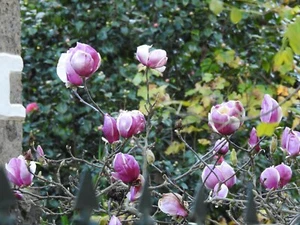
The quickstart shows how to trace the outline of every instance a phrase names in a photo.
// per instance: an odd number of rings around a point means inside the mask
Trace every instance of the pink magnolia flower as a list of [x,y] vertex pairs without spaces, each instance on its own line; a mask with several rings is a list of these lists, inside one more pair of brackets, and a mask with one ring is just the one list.
[[113,167],[115,172],[112,173],[113,178],[123,181],[125,183],[131,183],[138,179],[140,172],[140,168],[138,163],[133,156],[129,155],[130,154],[117,153],[113,161]]
[[39,107],[37,103],[35,102],[31,102],[33,103],[29,103],[26,107],[26,114],[32,113],[32,112],[40,110],[39,109]]
[[286,127],[282,135],[281,142],[281,146],[289,155],[290,156],[296,156],[300,155],[300,132],[291,130],[290,128]]
[[249,138],[248,143],[251,149],[254,148],[256,152],[259,152],[260,150],[259,142],[260,140],[258,136],[257,137],[257,132],[255,128],[253,127],[250,133],[250,137]]
[[28,168],[27,166],[24,156],[21,155],[17,158],[11,158],[8,164],[6,163],[5,165],[7,176],[10,182],[19,187],[22,187],[31,185],[34,175],[32,174],[34,174],[36,170],[36,166],[35,162],[31,161]]
[[210,164],[209,165],[205,167],[202,173],[202,181],[207,188],[209,189],[213,189],[218,183],[223,181],[224,179],[224,178],[221,172],[217,167],[217,165],[214,169],[214,165]]
[[281,121],[282,117],[282,110],[277,101],[272,98],[269,94],[265,94],[261,106],[260,118],[262,122],[267,123],[278,123]]
[[228,152],[229,148],[229,142],[224,138],[217,140],[214,146],[214,151],[218,153],[219,154],[225,155]]
[[59,77],[67,86],[72,85],[79,86],[83,84],[83,78],[87,78],[91,76],[99,67],[101,63],[101,57],[99,53],[93,48],[89,45],[77,42],[76,48],[70,48],[66,53],[62,53],[59,59],[57,67],[57,74]]
[[226,182],[225,183],[228,188],[231,188],[236,182],[236,177],[234,169],[225,161],[224,161],[219,165],[217,166],[218,168],[221,172],[224,179],[222,182]]
[[163,194],[162,198],[159,199],[158,204],[159,209],[163,212],[172,216],[180,216],[184,217],[188,216],[188,212],[186,208],[188,207],[188,203],[182,200],[182,196],[176,193],[165,193],[167,194]]
[[42,158],[45,156],[44,152],[41,146],[39,144],[36,149],[37,159]]
[[215,132],[225,135],[230,135],[234,133],[243,123],[243,120],[245,116],[245,111],[241,102],[237,101],[229,101],[214,106],[212,107],[210,112],[208,115],[208,122],[209,124]]
[[282,164],[276,166],[275,169],[279,172],[280,178],[279,186],[282,188],[284,186],[291,180],[292,176],[292,172],[291,168],[283,163],[280,163]]
[[114,215],[113,215],[110,220],[108,225],[122,225],[122,224],[118,218]]
[[233,186],[236,182],[236,177],[234,169],[225,161],[224,160],[221,164],[214,167],[214,165],[210,164],[204,168],[203,172],[202,173],[202,181],[204,184],[208,189],[214,189],[217,184],[219,183],[223,183],[229,188]]
[[143,176],[140,174],[138,178],[133,182],[130,188],[130,190],[127,195],[127,199],[128,198],[130,202],[137,201],[135,200],[139,199],[142,194],[143,186],[145,181]]
[[158,49],[150,51],[150,48],[153,46],[146,45],[142,45],[138,47],[137,48],[136,57],[139,62],[148,67],[151,68],[155,69],[161,72],[163,72],[164,71],[166,67],[165,66],[168,60],[166,51],[161,49]]
[[277,169],[274,168],[274,166],[267,168],[261,173],[260,180],[261,184],[268,190],[275,189],[277,189],[279,184],[280,179],[280,175]]
[[131,111],[122,111],[118,117],[117,120],[117,128],[119,132],[120,135],[125,138],[129,138],[133,136],[134,135],[138,134],[144,130],[146,125],[146,121],[143,114],[139,111],[138,110],[135,110]]
[[102,130],[104,136],[110,144],[111,143],[112,143],[119,140],[119,133],[117,128],[116,121],[114,118],[107,114],[105,114],[104,117],[104,122]]
[[216,184],[213,190],[212,196],[213,198],[215,197],[226,198],[228,194],[228,190],[229,191],[227,186],[225,184],[219,183],[217,184]]

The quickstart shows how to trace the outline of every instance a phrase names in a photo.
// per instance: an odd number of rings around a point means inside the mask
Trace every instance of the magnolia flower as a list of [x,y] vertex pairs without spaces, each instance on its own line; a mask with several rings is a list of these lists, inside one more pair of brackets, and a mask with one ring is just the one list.
[[176,193],[165,193],[167,194],[163,194],[162,198],[159,199],[158,204],[159,209],[163,212],[172,216],[180,216],[184,217],[188,216],[188,212],[186,209],[188,206],[188,204],[185,200],[183,203],[182,196]]
[[159,49],[154,50],[150,51],[150,48],[153,46],[146,45],[142,45],[138,47],[137,48],[136,57],[139,62],[148,67],[151,68],[158,70],[158,71],[162,72],[166,69],[165,64],[167,63],[168,57],[167,59],[167,54],[165,50]]
[[296,156],[300,155],[300,132],[291,130],[290,128],[286,127],[282,135],[281,142],[281,146],[289,155],[290,156]]
[[31,161],[28,168],[27,166],[24,156],[21,155],[17,158],[11,158],[8,164],[6,163],[5,165],[7,176],[10,182],[19,187],[22,187],[31,185],[34,175],[32,174],[34,174],[36,170],[36,166],[35,162]]
[[28,114],[34,111],[38,111],[39,109],[38,104],[35,102],[31,102],[33,103],[29,103],[26,107],[26,114]]
[[219,183],[217,184],[216,184],[213,190],[212,196],[213,198],[215,197],[226,198],[229,190],[228,191],[228,187],[225,184]]
[[280,178],[279,186],[282,188],[284,186],[291,180],[292,176],[292,172],[291,168],[283,163],[280,163],[282,164],[276,166],[275,169],[279,172]]
[[224,138],[217,140],[214,146],[214,148],[213,148],[216,153],[224,155],[228,152],[229,148],[229,142]]
[[257,132],[255,128],[253,127],[250,133],[250,137],[249,138],[248,143],[250,147],[250,148],[254,148],[256,152],[259,152],[260,151],[259,140],[260,142],[258,135],[257,137]]
[[261,173],[260,180],[261,184],[268,190],[279,188],[278,187],[280,179],[280,175],[277,169],[274,168],[274,166],[267,168]]
[[120,135],[125,138],[129,138],[133,136],[134,135],[138,134],[144,130],[146,125],[146,121],[143,114],[139,111],[138,110],[135,110],[131,111],[122,111],[120,114],[117,119],[117,123],[116,125]]
[[83,84],[83,78],[87,78],[91,76],[99,67],[101,63],[101,58],[99,53],[93,48],[89,45],[77,42],[76,48],[70,48],[66,53],[62,53],[59,59],[57,67],[57,74],[62,81],[68,86],[71,85],[79,86]]
[[282,117],[282,110],[277,101],[273,99],[270,95],[266,94],[265,94],[262,102],[260,116],[261,121],[265,123],[278,123],[281,121]]
[[137,201],[135,200],[139,199],[142,194],[144,182],[145,182],[144,177],[140,174],[138,178],[133,182],[130,188],[130,190],[127,195],[126,195],[130,202]]
[[109,225],[122,225],[122,224],[118,218],[114,215],[113,215],[110,220],[108,224]]
[[119,140],[119,133],[117,128],[116,121],[114,118],[107,114],[105,114],[104,117],[104,122],[102,130],[104,136],[110,144],[111,143],[112,143]]
[[237,101],[229,101],[213,106],[211,109],[210,113],[208,114],[208,118],[209,124],[215,132],[225,135],[230,135],[234,133],[243,123],[243,120],[245,115],[245,111],[241,102]]
[[112,173],[113,178],[123,181],[125,183],[131,183],[136,180],[139,176],[140,172],[140,168],[138,163],[133,156],[132,156],[128,154],[118,153],[115,157],[113,161],[113,167],[115,172]]
[[217,184],[221,182],[225,184],[228,188],[232,187],[236,182],[236,177],[234,169],[227,163],[224,160],[221,164],[214,167],[214,165],[210,164],[204,168],[203,172],[202,173],[202,181],[207,188],[210,189],[214,189],[216,185]]

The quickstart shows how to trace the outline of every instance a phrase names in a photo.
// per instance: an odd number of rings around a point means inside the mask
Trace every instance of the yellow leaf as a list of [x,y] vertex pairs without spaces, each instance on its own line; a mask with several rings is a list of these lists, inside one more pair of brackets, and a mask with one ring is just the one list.
[[190,126],[185,127],[180,130],[181,133],[189,133],[189,134],[193,132],[198,132],[203,130],[201,129],[196,127],[192,125]]
[[289,43],[292,49],[296,54],[300,54],[300,18],[298,17],[296,17],[296,21],[290,24],[289,24],[285,34],[286,34],[287,38],[288,36]]
[[286,86],[280,85],[277,87],[277,95],[288,96],[289,95],[288,90],[288,88]]
[[165,152],[166,155],[176,154],[180,152],[180,151],[184,151],[185,147],[185,144],[184,143],[180,143],[176,141],[175,141],[173,142],[172,142],[170,146],[169,146]]
[[202,139],[198,139],[198,143],[205,146],[208,145],[212,144],[211,143],[211,141],[207,139],[203,138]]
[[209,3],[209,8],[214,14],[219,15],[223,10],[223,1],[217,0],[211,0],[210,5]]
[[241,10],[237,8],[233,7],[231,10],[230,14],[230,18],[232,22],[232,23],[237,24],[242,18],[243,14]]
[[275,129],[278,125],[278,123],[260,123],[256,128],[257,132],[257,135],[258,137],[267,136],[271,137],[274,133]]

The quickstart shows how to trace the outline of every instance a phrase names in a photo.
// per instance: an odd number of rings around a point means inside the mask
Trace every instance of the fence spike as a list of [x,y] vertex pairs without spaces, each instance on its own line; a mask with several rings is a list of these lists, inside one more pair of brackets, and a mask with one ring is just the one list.
[[246,224],[251,225],[255,224],[259,224],[257,216],[256,204],[254,199],[253,190],[253,185],[250,183],[249,182],[247,189],[247,203],[246,207],[245,220]]
[[1,187],[0,196],[0,216],[1,220],[0,221],[0,225],[10,225],[15,224],[15,217],[9,215],[9,209],[14,206],[16,205],[16,199],[12,191],[8,180],[4,171],[2,167],[0,167],[0,183]]
[[152,207],[151,198],[151,194],[149,188],[149,179],[147,174],[146,173],[145,180],[145,181],[142,194],[140,198],[139,206],[138,209],[141,214],[141,216],[140,220],[135,223],[135,225],[153,225],[154,223],[154,221],[150,215],[151,207]]
[[79,209],[79,218],[76,218],[74,222],[75,224],[86,225],[90,224],[90,217],[92,210],[98,207],[98,203],[96,197],[95,191],[93,187],[92,179],[89,171],[85,170],[82,173],[80,181],[79,191],[77,195],[75,205],[75,209]]
[[198,185],[197,191],[195,196],[194,205],[192,211],[192,217],[196,219],[196,221],[197,225],[204,225],[205,223],[207,211],[207,203],[205,203],[206,196],[205,195],[204,191],[204,187],[202,183],[200,182]]
[[98,207],[98,203],[96,199],[96,196],[94,188],[93,189],[92,179],[89,171],[85,170],[84,170],[81,176],[80,183],[79,191],[76,198],[75,209],[94,209]]

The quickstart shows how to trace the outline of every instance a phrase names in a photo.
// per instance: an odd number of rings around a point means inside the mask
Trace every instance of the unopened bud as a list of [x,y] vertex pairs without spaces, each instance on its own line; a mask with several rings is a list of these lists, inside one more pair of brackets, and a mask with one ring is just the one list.
[[232,149],[230,156],[230,160],[233,166],[236,166],[237,164],[237,157],[235,149]]
[[148,149],[146,152],[146,156],[148,164],[150,164],[154,163],[155,159],[155,157],[152,151]]
[[271,142],[270,145],[270,154],[272,154],[276,151],[278,143],[277,142],[277,137],[276,136],[272,136]]

